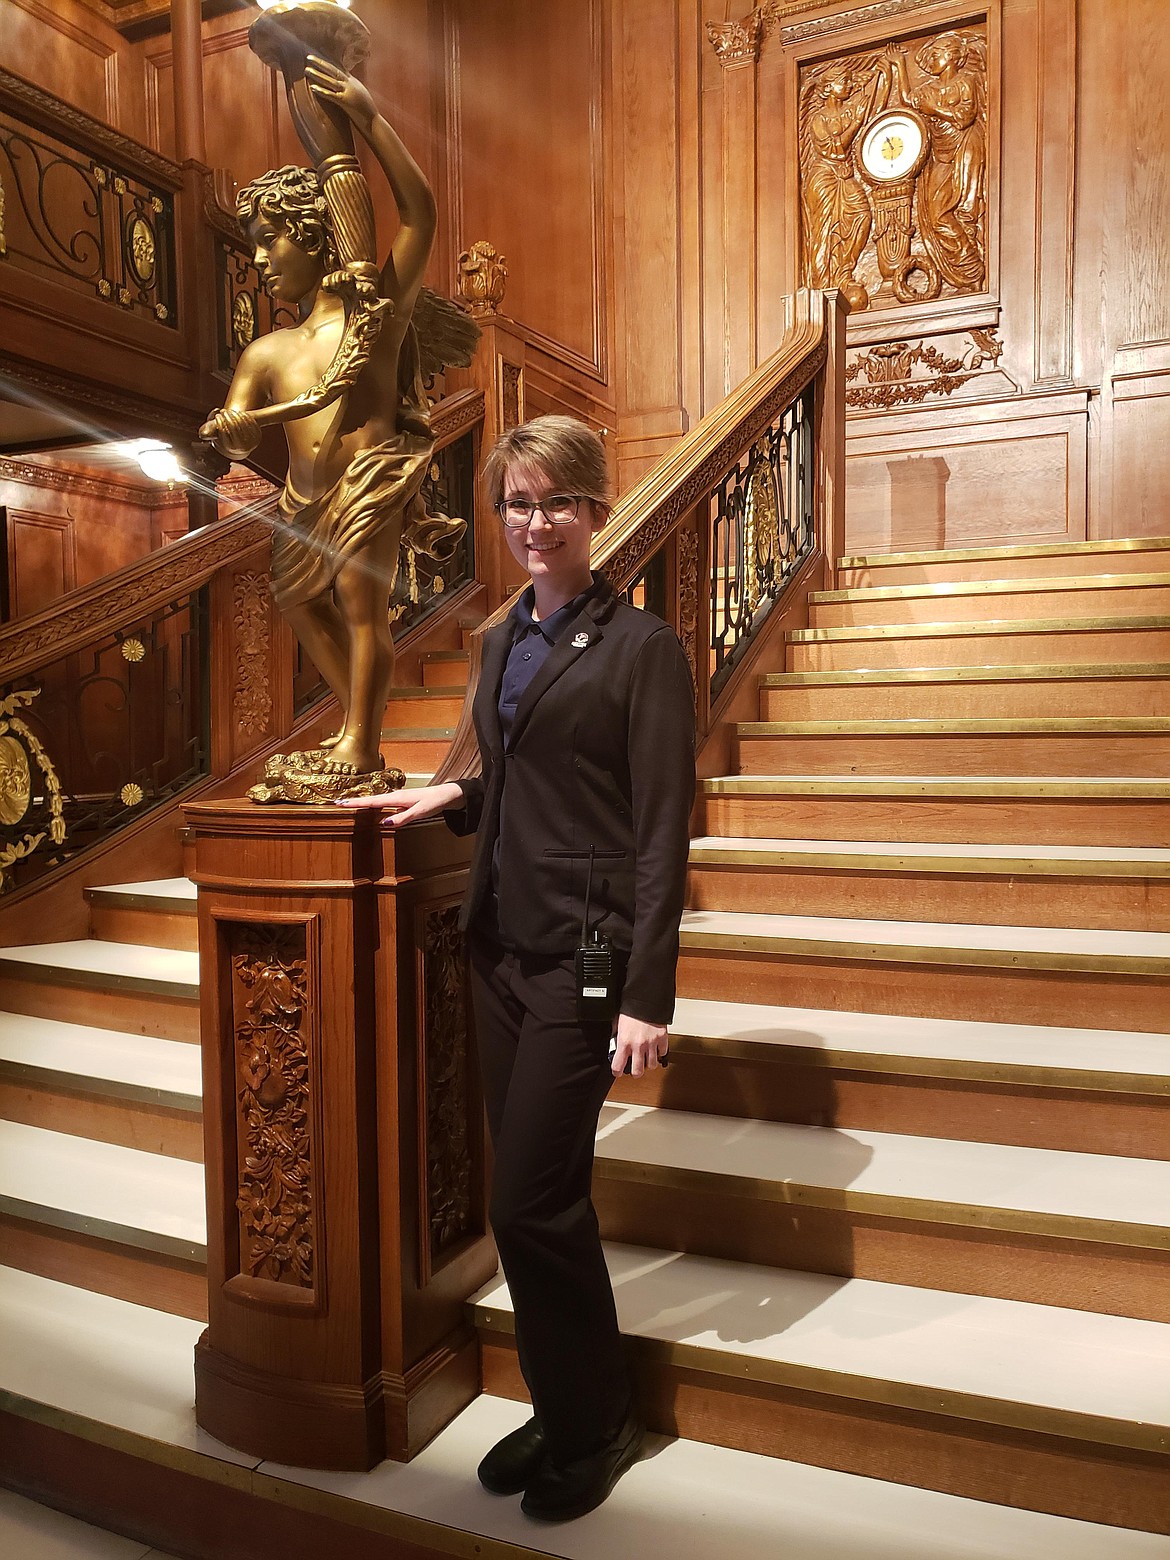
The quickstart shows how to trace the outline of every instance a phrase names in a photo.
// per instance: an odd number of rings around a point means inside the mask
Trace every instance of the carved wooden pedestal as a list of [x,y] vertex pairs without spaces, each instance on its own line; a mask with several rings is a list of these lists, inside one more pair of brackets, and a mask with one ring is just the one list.
[[195,1352],[198,1423],[219,1439],[259,1457],[315,1467],[365,1469],[386,1457],[409,1459],[479,1390],[477,1352],[462,1302],[495,1270],[495,1256],[485,1233],[482,1109],[464,1001],[461,940],[455,926],[469,848],[437,822],[383,835],[377,814],[336,808],[268,807],[235,801],[191,805],[186,812],[196,836],[208,1214],[209,1325]]

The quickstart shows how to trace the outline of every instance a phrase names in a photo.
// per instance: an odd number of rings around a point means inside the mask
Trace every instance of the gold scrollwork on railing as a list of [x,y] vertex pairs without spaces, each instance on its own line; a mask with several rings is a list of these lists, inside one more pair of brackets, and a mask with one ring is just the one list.
[[43,781],[49,816],[47,827],[37,826],[27,830],[20,836],[0,841],[0,892],[6,885],[6,874],[16,862],[29,856],[48,838],[57,846],[64,842],[66,830],[60,782],[50,758],[33,732],[17,712],[31,705],[39,695],[40,689],[23,689],[12,692],[0,701],[0,823],[6,831],[17,830],[27,817],[33,804],[33,765],[38,769]]

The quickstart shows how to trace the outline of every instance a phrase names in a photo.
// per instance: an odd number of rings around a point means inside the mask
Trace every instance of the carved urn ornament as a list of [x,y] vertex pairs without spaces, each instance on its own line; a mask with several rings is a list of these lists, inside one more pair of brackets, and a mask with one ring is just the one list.
[[460,295],[470,312],[478,316],[490,316],[497,312],[504,297],[508,273],[505,258],[486,240],[478,240],[458,256],[458,283]]

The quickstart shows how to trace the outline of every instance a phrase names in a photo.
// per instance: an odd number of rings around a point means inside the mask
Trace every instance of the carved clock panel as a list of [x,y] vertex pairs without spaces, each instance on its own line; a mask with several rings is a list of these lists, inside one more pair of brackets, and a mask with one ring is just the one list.
[[916,306],[942,299],[982,294],[988,290],[988,31],[985,19],[888,41],[802,64],[799,72],[798,111],[801,273],[805,286],[840,289],[854,312]]

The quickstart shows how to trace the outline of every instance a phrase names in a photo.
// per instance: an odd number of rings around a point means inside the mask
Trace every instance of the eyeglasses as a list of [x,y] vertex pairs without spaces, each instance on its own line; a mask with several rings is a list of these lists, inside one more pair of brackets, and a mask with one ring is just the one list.
[[587,495],[561,494],[552,494],[537,502],[519,498],[507,498],[499,502],[496,507],[504,525],[509,528],[525,528],[530,525],[535,512],[539,510],[550,525],[564,525],[570,523],[577,517],[580,503]]

